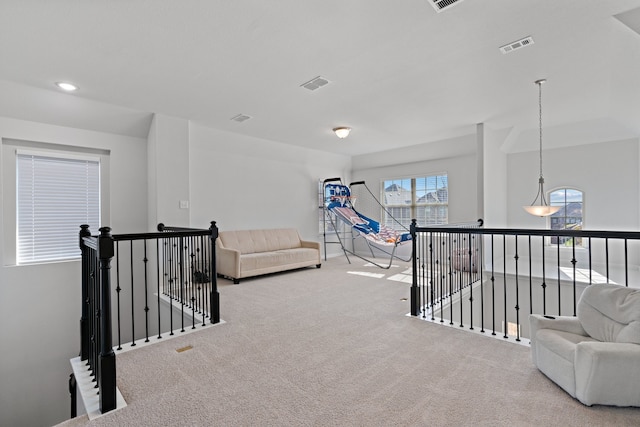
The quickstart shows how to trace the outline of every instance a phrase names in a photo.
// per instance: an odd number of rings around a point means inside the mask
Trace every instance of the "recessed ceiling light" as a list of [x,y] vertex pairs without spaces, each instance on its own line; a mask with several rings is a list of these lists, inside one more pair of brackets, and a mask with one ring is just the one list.
[[70,83],[66,82],[58,82],[57,81],[56,86],[63,90],[68,91],[74,91],[78,89],[78,87]]

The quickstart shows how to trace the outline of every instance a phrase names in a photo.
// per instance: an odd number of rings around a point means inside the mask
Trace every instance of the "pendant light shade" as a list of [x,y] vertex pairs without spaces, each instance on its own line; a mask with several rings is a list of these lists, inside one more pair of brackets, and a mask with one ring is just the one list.
[[538,192],[536,197],[530,206],[522,206],[531,215],[543,217],[549,216],[557,212],[562,207],[558,206],[549,206],[548,202],[547,202],[544,190],[544,183],[542,161],[542,84],[546,82],[546,79],[541,79],[534,82],[538,85],[539,93],[539,157],[540,171],[539,169]]

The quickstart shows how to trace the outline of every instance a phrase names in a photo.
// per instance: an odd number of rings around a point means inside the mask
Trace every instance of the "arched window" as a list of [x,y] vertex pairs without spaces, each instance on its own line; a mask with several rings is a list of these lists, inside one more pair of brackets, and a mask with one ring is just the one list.
[[[550,217],[550,230],[581,230],[583,227],[583,220],[584,196],[582,191],[571,188],[561,188],[552,191],[549,195],[549,201],[552,206],[561,206],[561,209]],[[560,245],[572,246],[572,237],[560,237]],[[558,244],[558,238],[551,238],[551,244]],[[576,246],[581,246],[582,241],[576,241]]]

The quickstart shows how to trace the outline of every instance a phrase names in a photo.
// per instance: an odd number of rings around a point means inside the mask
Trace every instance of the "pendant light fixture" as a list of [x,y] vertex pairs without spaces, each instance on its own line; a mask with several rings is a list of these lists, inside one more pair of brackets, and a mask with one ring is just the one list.
[[547,202],[544,190],[544,183],[542,163],[542,86],[546,81],[545,79],[541,79],[534,82],[538,85],[539,93],[539,157],[540,171],[538,185],[539,183],[538,192],[536,197],[530,206],[522,206],[529,214],[542,217],[550,216],[560,210],[561,206],[549,206],[548,202]]

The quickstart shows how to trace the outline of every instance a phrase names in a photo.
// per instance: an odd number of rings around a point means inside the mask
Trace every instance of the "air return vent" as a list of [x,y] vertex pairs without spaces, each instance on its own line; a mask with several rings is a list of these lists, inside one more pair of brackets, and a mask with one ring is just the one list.
[[520,40],[510,43],[499,48],[502,53],[505,54],[513,52],[515,50],[534,44],[533,37],[529,36]]
[[463,0],[428,0],[437,12],[439,13],[447,9],[456,4],[460,4]]
[[320,76],[319,76],[307,82],[302,84],[301,87],[303,87],[309,90],[313,91],[319,88],[328,84],[329,82],[328,80]]
[[251,116],[246,115],[242,114],[239,114],[231,118],[232,121],[235,121],[241,123],[247,120],[251,119]]

